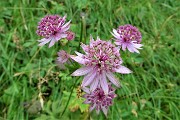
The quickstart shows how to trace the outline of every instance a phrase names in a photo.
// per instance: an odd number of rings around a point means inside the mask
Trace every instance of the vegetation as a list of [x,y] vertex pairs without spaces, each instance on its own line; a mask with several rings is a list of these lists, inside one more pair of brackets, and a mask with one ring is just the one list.
[[[146,119],[151,120],[176,120],[180,119],[180,64],[180,41],[180,18],[180,2],[177,0],[125,0],[105,0],[56,0],[52,1],[30,0],[1,0],[0,17],[0,96],[0,119],[5,120],[59,120],[101,120],[105,119],[112,120],[142,120]],[[61,70],[55,64],[57,53],[60,49],[70,49],[73,55],[75,47],[78,47],[81,33],[82,14],[84,14],[86,25],[83,34],[83,41],[89,42],[90,33],[94,37],[99,36],[103,39],[107,40],[112,38],[111,32],[113,28],[117,28],[120,25],[131,24],[137,27],[141,31],[143,48],[139,54],[132,54],[127,51],[121,54],[125,65],[133,71],[133,74],[123,75],[117,74],[121,83],[122,87],[115,92],[119,95],[114,101],[114,105],[110,107],[107,119],[101,112],[98,116],[95,111],[89,113],[87,105],[82,104],[83,100],[77,96],[77,92],[78,86],[82,80],[82,77],[71,77],[70,75],[75,69],[69,69]],[[61,16],[67,15],[67,19],[72,21],[71,30],[77,34],[75,40],[70,42],[68,48],[65,40],[48,49],[47,45],[39,48],[37,40],[41,39],[36,33],[37,25],[41,18],[48,14],[57,14]],[[43,110],[41,107],[42,102],[44,105]],[[74,64],[79,68],[78,64]]]

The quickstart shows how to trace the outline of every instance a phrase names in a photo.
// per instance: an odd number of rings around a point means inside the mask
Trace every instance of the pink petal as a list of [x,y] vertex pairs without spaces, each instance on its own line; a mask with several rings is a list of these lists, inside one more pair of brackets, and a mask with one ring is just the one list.
[[92,102],[87,99],[82,103],[86,104],[90,104]]
[[94,71],[90,72],[92,73],[87,74],[84,78],[82,82],[82,85],[80,86],[85,87],[92,83],[92,82],[96,76],[96,72]]
[[96,109],[96,113],[99,114],[100,110],[101,109]]
[[113,42],[117,45],[121,45],[121,42]]
[[140,47],[144,46],[141,44],[137,44],[132,42],[131,44],[132,44],[134,52],[139,53],[138,49],[143,49]]
[[67,31],[70,27],[70,22],[72,21],[67,22],[63,27],[62,25],[62,32],[63,32]]
[[70,25],[67,27],[62,29],[62,32],[66,32],[68,29],[69,31]]
[[123,44],[122,42],[122,50],[125,51],[128,44],[124,42]]
[[110,32],[116,39],[118,39],[116,35],[114,33]]
[[90,109],[90,113],[96,106],[96,104],[95,104],[92,106],[91,104]]
[[107,117],[107,114],[108,110],[104,107],[102,105],[101,109],[102,107],[102,110],[106,117]]
[[64,15],[63,20],[65,21],[67,16],[68,15]]
[[51,38],[45,39],[47,38],[43,38],[43,39],[37,41],[41,43],[37,45],[39,46],[42,46],[46,44],[50,41],[51,41]]
[[144,45],[140,44],[133,43],[133,46],[138,49],[143,49],[141,47]]
[[44,38],[40,40],[37,41],[39,42],[43,42],[49,40],[49,39]]
[[57,41],[63,38],[66,38],[67,36],[67,34],[59,33],[57,33],[54,37],[55,40]]
[[113,29],[113,31],[112,35],[118,39],[119,39],[119,32],[118,34],[117,30]]
[[[87,94],[82,95],[83,98],[86,98],[90,95],[87,95],[91,93],[89,93]],[[87,87],[83,87],[85,88],[89,90],[88,88]],[[84,92],[88,93],[85,91],[84,91]],[[83,90],[83,89],[82,88],[82,90]],[[89,92],[90,92],[91,91],[89,91]]]
[[67,15],[65,15],[62,19],[60,23],[59,22],[58,26],[59,28],[61,24],[62,25],[66,20]]
[[94,40],[91,34],[90,36],[90,47],[92,47],[92,42],[93,44]]
[[70,55],[71,59],[72,59],[77,62],[84,65],[85,63],[85,59],[83,59],[83,58],[78,56]]
[[104,72],[102,72],[102,74],[100,76],[100,83],[103,90],[105,94],[108,94],[109,90],[108,85],[106,78],[106,76]]
[[73,76],[81,76],[86,74],[93,70],[93,67],[91,66],[87,66],[89,67],[85,67],[78,69],[71,74]]
[[96,40],[98,40],[96,41],[100,40],[100,38],[98,35]]
[[90,41],[93,42],[94,42],[94,40],[91,34],[90,37]]
[[67,58],[66,58],[58,57],[57,60],[62,63],[64,63],[69,59]]
[[82,43],[81,46],[84,51],[87,51],[88,50],[88,46]]
[[139,50],[138,51],[135,47],[134,50],[134,52],[139,53],[140,53]]
[[66,23],[63,27],[63,28],[68,27],[71,21],[70,19],[70,21]]
[[128,50],[133,53],[134,52],[134,48],[131,43],[127,45]]
[[66,38],[67,36],[67,34],[61,34],[61,38]]
[[[89,88],[85,87],[83,87],[82,90],[87,93],[90,94],[90,92]],[[85,95],[86,95],[86,94],[85,93]]]
[[49,48],[53,46],[55,43],[55,39],[51,39],[51,41],[49,45]]
[[129,43],[127,47],[130,52],[135,53],[133,52],[139,53],[139,51],[135,48],[134,43],[130,43],[130,45]]
[[121,66],[117,69],[116,70],[115,68],[116,72],[123,74],[127,74],[132,73],[132,71],[126,67],[125,66]]
[[76,51],[75,52],[79,57],[83,57],[84,55],[83,54]]
[[90,91],[93,92],[98,86],[99,81],[99,77],[97,77],[97,79],[96,77],[90,86]]
[[111,72],[107,72],[109,73],[106,73],[106,75],[111,82],[118,87],[120,87],[120,84],[117,78],[115,78],[113,74]]

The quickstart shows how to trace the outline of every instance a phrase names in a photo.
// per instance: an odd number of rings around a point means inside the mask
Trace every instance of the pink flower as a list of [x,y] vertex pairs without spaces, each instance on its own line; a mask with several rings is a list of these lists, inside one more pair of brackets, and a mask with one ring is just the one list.
[[56,62],[57,66],[58,65],[60,69],[65,69],[66,67],[65,68],[64,63],[68,62],[68,60],[70,57],[70,56],[66,51],[62,50],[61,50],[57,53],[58,55]]
[[66,60],[68,60],[70,56],[69,55],[66,51],[62,50],[61,50],[57,53],[58,55],[57,61],[61,63],[64,63],[68,61]]
[[111,42],[103,41],[98,38],[97,39],[95,42],[91,36],[90,38],[90,45],[86,45],[82,44],[81,46],[85,53],[86,54],[82,54],[78,52],[76,52],[77,56],[75,56],[71,55],[70,57],[77,62],[83,65],[83,67],[79,69],[72,73],[73,76],[81,76],[85,75],[85,76],[82,82],[82,87],[86,87],[86,86],[90,85],[90,91],[93,91],[98,87],[99,83],[106,95],[109,92],[107,79],[108,77],[108,80],[118,87],[120,87],[120,84],[118,80],[113,74],[115,72],[126,74],[131,73],[131,71],[127,68],[121,65],[122,64],[122,60],[120,56],[119,49],[114,46]]
[[108,85],[109,93],[107,94],[105,94],[103,90],[101,89],[103,88],[97,87],[93,92],[89,92],[91,91],[87,88],[85,90],[86,94],[82,96],[87,99],[83,102],[86,104],[90,104],[90,111],[93,111],[91,110],[96,109],[97,114],[99,114],[99,112],[101,109],[106,116],[107,116],[107,114],[109,106],[112,106],[113,102],[113,100],[116,96],[115,92],[115,88],[114,90],[110,85]]
[[130,52],[135,53],[133,52],[139,53],[138,49],[142,49],[141,47],[144,45],[140,44],[142,40],[142,38],[141,34],[137,28],[131,25],[127,24],[128,25],[120,26],[119,27],[117,30],[113,29],[113,33],[111,33],[115,38],[116,41],[115,44],[121,47],[124,52],[126,49],[127,48]]
[[66,39],[70,41],[74,39],[75,37],[75,33],[74,33],[70,31],[65,32],[67,33],[67,35]]
[[56,42],[61,39],[67,37],[67,33],[66,32],[70,27],[70,21],[65,24],[66,18],[66,16],[63,17],[63,18],[57,15],[48,15],[41,19],[41,20],[38,24],[37,31],[36,31],[38,35],[44,37],[43,39],[37,41],[41,42],[40,43],[39,46],[42,46],[50,42],[49,47],[52,47],[55,43]]

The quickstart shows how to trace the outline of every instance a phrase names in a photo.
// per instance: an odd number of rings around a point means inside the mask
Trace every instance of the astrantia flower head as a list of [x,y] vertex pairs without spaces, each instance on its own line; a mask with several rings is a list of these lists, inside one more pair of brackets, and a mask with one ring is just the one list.
[[74,76],[80,76],[85,75],[85,76],[82,82],[82,87],[86,87],[86,86],[90,85],[90,91],[94,91],[97,87],[100,83],[100,85],[106,94],[108,94],[109,91],[106,77],[108,78],[110,82],[111,82],[118,87],[120,87],[119,81],[114,77],[113,73],[116,72],[120,73],[125,74],[131,73],[131,71],[127,68],[121,65],[122,64],[122,60],[120,56],[119,49],[112,44],[111,42],[103,41],[98,38],[97,39],[95,42],[91,36],[90,38],[90,45],[85,45],[83,44],[81,45],[85,53],[86,54],[82,54],[78,52],[76,52],[77,56],[71,56],[72,59],[79,63],[83,65],[83,67],[77,70],[73,73],[71,74]]
[[44,37],[43,39],[37,41],[41,42],[40,43],[39,46],[42,46],[50,42],[49,47],[52,47],[55,43],[56,42],[61,39],[67,37],[67,35],[66,31],[68,31],[70,27],[70,21],[65,24],[66,18],[66,16],[62,17],[61,17],[57,15],[48,15],[41,19],[41,20],[38,24],[37,31],[36,31],[38,35]]
[[91,93],[87,87],[85,90],[86,94],[82,96],[87,99],[83,102],[86,104],[90,104],[90,111],[93,111],[91,110],[96,109],[96,111],[98,114],[101,109],[106,116],[107,116],[107,114],[109,106],[111,106],[113,104],[113,100],[116,96],[115,92],[114,94],[115,90],[116,89],[114,89],[109,85],[108,84],[109,93],[107,94],[105,94],[103,90],[101,90],[103,89],[99,87],[97,88],[92,92]]
[[62,50],[61,50],[57,53],[58,55],[56,62],[57,66],[61,69],[65,69],[66,68],[64,64],[64,63],[68,63],[69,61],[70,56],[66,51]]
[[62,50],[61,50],[57,53],[58,55],[57,61],[60,63],[64,63],[68,61],[66,60],[68,60],[70,56],[69,55],[66,51]]
[[121,47],[124,52],[126,49],[127,48],[130,52],[134,53],[133,52],[139,53],[138,49],[141,49],[142,45],[143,44],[140,44],[142,40],[142,38],[141,34],[137,28],[131,25],[128,24],[123,26],[118,26],[120,27],[116,29],[118,30],[113,29],[113,33],[112,34],[115,38],[116,42],[115,40],[115,44]]

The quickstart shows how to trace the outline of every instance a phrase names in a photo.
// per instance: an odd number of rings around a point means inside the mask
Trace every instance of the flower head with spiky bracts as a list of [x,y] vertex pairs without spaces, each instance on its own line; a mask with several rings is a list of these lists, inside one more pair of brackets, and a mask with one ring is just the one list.
[[111,42],[103,41],[98,38],[97,38],[96,42],[91,36],[90,39],[90,45],[86,45],[82,44],[81,46],[83,49],[85,53],[86,54],[82,54],[78,52],[76,52],[77,56],[75,56],[71,55],[71,58],[77,62],[83,65],[83,67],[79,69],[78,69],[73,73],[71,74],[74,76],[81,76],[85,75],[85,76],[82,82],[82,87],[85,87],[90,85],[90,91],[94,91],[98,86],[99,85],[101,86],[105,93],[106,95],[109,92],[107,78],[108,78],[110,82],[111,82],[118,87],[120,87],[120,83],[119,82],[113,74],[115,72],[126,74],[131,73],[131,71],[127,68],[121,65],[122,64],[122,60],[120,56],[119,49],[120,48],[115,47]]
[[110,83],[108,86],[109,92],[108,94],[105,94],[101,87],[97,87],[93,92],[89,92],[91,91],[87,88],[86,88],[83,90],[87,93],[82,96],[86,99],[84,102],[86,104],[90,104],[90,111],[93,111],[91,110],[96,109],[96,111],[99,115],[99,111],[102,110],[105,115],[107,116],[107,114],[109,106],[111,106],[113,104],[113,100],[116,96],[115,91],[115,89],[111,87]]
[[66,16],[62,17],[61,17],[57,15],[48,15],[41,19],[41,20],[38,24],[37,30],[36,33],[40,36],[45,37],[42,39],[37,41],[41,42],[40,43],[39,46],[42,46],[50,42],[49,47],[52,47],[55,43],[56,42],[61,39],[67,37],[67,31],[69,30],[70,26],[70,21],[66,23],[65,24],[66,18]]
[[142,45],[143,44],[140,44],[142,40],[142,38],[141,34],[137,28],[131,25],[127,24],[128,25],[118,26],[120,27],[116,29],[118,30],[113,29],[113,33],[112,34],[115,38],[116,42],[115,40],[115,44],[121,47],[124,52],[126,49],[127,48],[130,52],[135,53],[133,52],[139,53],[138,49],[141,49]]
[[60,63],[64,63],[67,62],[70,56],[69,55],[66,51],[62,50],[61,50],[57,53],[58,55],[57,61]]
[[56,62],[57,66],[61,69],[65,69],[66,68],[64,64],[66,63],[70,63],[69,62],[70,55],[66,52],[67,51],[61,50],[57,53],[58,55],[58,56],[56,60]]

